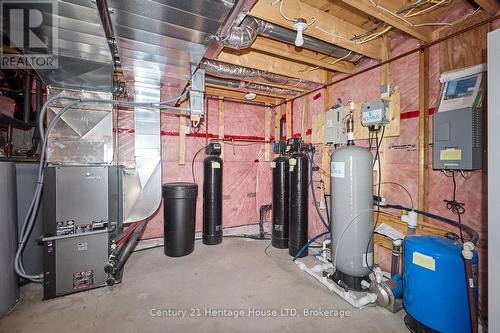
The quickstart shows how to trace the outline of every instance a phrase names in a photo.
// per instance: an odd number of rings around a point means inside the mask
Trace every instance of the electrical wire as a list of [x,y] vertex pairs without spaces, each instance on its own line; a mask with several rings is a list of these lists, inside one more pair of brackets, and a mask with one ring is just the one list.
[[[279,10],[282,17],[288,21],[292,22],[296,22],[298,20],[297,16],[296,18],[287,17],[289,16],[285,15],[283,8],[284,6],[284,0],[279,0],[272,3],[271,2],[271,6],[273,6],[277,3],[280,2]],[[316,17],[314,16],[311,17],[311,22],[309,23],[306,22],[307,26],[310,26],[316,22]]]
[[[351,49],[345,56],[344,56],[333,61],[328,64],[333,65],[334,65],[341,61],[342,61],[349,57],[353,52]],[[308,72],[309,72],[320,69],[321,67],[319,66],[314,67],[309,69],[303,69],[298,71],[299,73]]]
[[[450,23],[446,22],[434,22],[414,24],[407,19],[419,15],[423,14],[439,7],[445,5],[449,2],[448,0],[430,1],[417,1],[400,9],[396,13],[376,3],[372,0],[370,0],[370,3],[377,8],[384,11],[393,16],[403,21],[410,26],[414,27],[429,26],[451,26],[464,19],[470,16],[475,14],[478,10],[471,14],[466,15],[460,19]],[[414,9],[420,6],[424,5],[429,3],[433,3],[435,4],[425,9],[421,10],[417,12],[413,12]],[[409,11],[403,16],[399,15],[407,11]]]
[[208,145],[206,145],[198,150],[195,154],[191,162],[191,168],[193,183],[196,183],[194,167],[195,160],[199,153],[208,147]]
[[[377,195],[380,199],[381,195],[381,191],[382,185],[381,187],[382,174],[380,156],[380,146],[384,137],[385,131],[385,126],[383,126],[380,141],[378,139],[378,132],[375,133],[376,137],[376,161],[378,161],[378,183],[379,181]],[[381,206],[377,205],[376,221],[375,222],[368,242],[366,247],[365,254],[365,264],[373,273],[373,260],[371,266],[368,262],[368,255],[369,251],[374,235],[376,229],[378,225],[380,213],[380,207]],[[375,164],[375,160],[373,164]]]
[[331,230],[331,220],[330,218],[329,207],[326,192],[326,190],[323,183],[322,182],[323,188],[323,195],[325,203],[325,207],[326,213],[328,224],[330,227]]
[[[350,220],[348,224],[345,227],[340,235],[335,247],[334,259],[332,263],[335,271],[336,267],[337,257],[339,245],[344,235],[349,228],[354,222],[359,221],[359,217],[364,214],[373,212],[373,209],[368,209],[360,212]],[[367,263],[367,253],[369,252],[365,252],[365,264],[369,267],[370,267]],[[368,243],[369,245],[371,242],[371,237]],[[332,241],[333,243],[333,238]]]
[[461,215],[465,213],[465,209],[464,205],[466,205],[462,202],[458,202],[456,199],[457,185],[455,175],[455,171],[452,170],[453,190],[452,199],[450,200],[445,199],[443,200],[446,204],[447,209],[451,210],[453,213],[457,215],[458,219],[460,236],[462,243],[464,243],[464,240],[462,226]]
[[[435,2],[432,6],[429,7],[416,12],[412,12],[405,16],[410,18],[411,17],[417,16],[428,12],[440,6],[445,5],[447,4],[448,0],[443,0]],[[427,1],[427,3],[433,3],[433,1]],[[414,9],[413,7],[412,11]]]
[[296,18],[291,18],[285,15],[283,11],[284,1],[285,0],[281,0],[280,3],[279,9],[280,11],[281,16],[285,19],[289,21],[294,22],[298,19]]
[[402,185],[399,183],[391,181],[387,181],[385,182],[379,183],[374,185],[374,187],[379,185],[380,184],[384,185],[385,184],[391,185],[395,185],[403,189],[408,196],[410,200],[411,204],[412,211],[414,208],[414,202],[412,197],[410,193],[407,188]]
[[310,157],[308,154],[307,157],[309,158],[310,164],[310,182],[311,192],[313,199],[313,203],[315,207],[317,213],[322,223],[329,232],[330,229],[330,224],[329,222],[327,223],[324,218],[319,209],[319,206],[316,197],[313,181],[313,167],[314,153],[315,155],[314,149]]

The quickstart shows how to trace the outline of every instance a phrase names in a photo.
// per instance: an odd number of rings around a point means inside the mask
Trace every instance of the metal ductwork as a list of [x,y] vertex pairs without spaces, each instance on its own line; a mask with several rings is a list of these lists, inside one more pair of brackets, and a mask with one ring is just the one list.
[[[181,94],[189,82],[211,41],[210,36],[217,34],[235,4],[235,0],[204,0],[192,1],[170,0],[153,0],[146,2],[139,0],[107,0],[109,16],[128,92],[133,93],[136,101],[158,102]],[[161,166],[160,113],[146,108],[134,107],[135,139],[135,170],[130,170],[130,174],[124,177],[124,191],[127,195],[124,204],[124,222],[132,222],[146,218],[155,212],[161,201],[161,184],[162,175]]]
[[[203,0],[193,1],[171,0],[151,0],[146,3],[141,0],[57,0],[58,15],[53,15],[51,22],[58,22],[58,69],[36,70],[49,88],[49,96],[59,93],[85,97],[90,96],[107,100],[112,98],[114,66],[116,62],[122,70],[129,95],[136,101],[154,103],[177,96],[184,91],[204,54],[212,42],[211,36],[218,34],[232,11],[236,0]],[[117,161],[125,165],[123,180],[124,194],[124,223],[146,219],[156,211],[161,201],[162,172],[161,167],[160,111],[141,107],[135,107],[133,111],[134,119],[134,160]],[[56,128],[48,147],[48,161],[53,163],[70,164],[109,164],[116,161],[114,152],[112,104],[83,104],[65,114]],[[52,103],[49,118],[62,107],[61,103]],[[48,37],[51,26],[42,26]]]
[[[259,35],[293,45],[296,37],[296,32],[294,31],[248,15],[239,26],[234,26],[230,31],[221,41],[225,47],[241,50],[250,47],[257,37]],[[307,49],[325,54],[352,62],[356,62],[363,57],[359,54],[355,53],[343,48],[312,37],[304,35],[304,43],[302,47]]]
[[[35,69],[38,75],[46,85],[64,89],[70,89],[111,92],[113,88],[113,77],[114,63],[102,25],[100,15],[95,1],[83,0],[57,0],[54,4],[57,8],[57,16],[55,13],[42,11],[44,19],[41,26],[37,29],[44,33],[46,39],[54,38],[53,45],[57,45],[54,56],[57,61],[57,69],[49,68],[45,69],[41,68]],[[54,26],[57,30],[57,38],[51,34]],[[55,21],[56,27],[49,23]]]
[[299,95],[302,92],[295,90],[276,87],[255,83],[241,81],[237,80],[222,78],[211,76],[205,76],[205,83],[229,88],[243,90],[241,91],[268,94],[272,95],[295,96]]
[[212,60],[205,59],[201,63],[200,67],[205,69],[206,73],[215,76],[230,79],[234,79],[236,78],[243,81],[256,81],[264,83],[283,85],[301,88],[309,90],[319,88],[321,84],[272,73],[265,71],[234,65]]

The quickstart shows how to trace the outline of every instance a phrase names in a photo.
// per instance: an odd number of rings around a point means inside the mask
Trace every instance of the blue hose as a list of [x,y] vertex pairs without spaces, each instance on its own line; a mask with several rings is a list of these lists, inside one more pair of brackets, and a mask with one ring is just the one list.
[[[462,228],[471,237],[470,241],[475,244],[479,241],[479,236],[477,232],[469,226],[462,224],[458,222],[441,216],[427,212],[418,210],[413,208],[413,212],[414,211],[418,214],[432,218],[458,228]],[[411,211],[412,209],[399,205],[386,204],[386,207],[401,210]]]
[[312,156],[308,156],[310,161],[310,183],[311,191],[313,199],[313,202],[319,217],[320,217],[322,223],[329,232],[330,229],[330,222],[328,217],[328,225],[326,222],[319,209],[315,193],[315,191],[313,183],[313,165],[314,153],[313,151]]
[[295,256],[293,259],[294,262],[304,251],[307,247],[317,239],[326,235],[329,234],[329,231],[326,231],[314,237],[305,244],[299,251]]

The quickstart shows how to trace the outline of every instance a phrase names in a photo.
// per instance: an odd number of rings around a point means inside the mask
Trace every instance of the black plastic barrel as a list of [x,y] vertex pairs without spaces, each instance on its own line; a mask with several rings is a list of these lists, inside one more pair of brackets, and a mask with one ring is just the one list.
[[272,178],[272,246],[278,248],[283,249],[288,248],[289,226],[289,165],[288,158],[284,156],[281,156],[274,159],[273,163]]
[[215,245],[221,243],[223,238],[222,221],[222,209],[223,173],[223,161],[219,156],[213,155],[208,155],[204,161],[204,174],[203,203],[203,227],[202,240],[204,245]]
[[[308,170],[309,168],[307,156],[301,152],[293,153],[289,160],[290,169],[289,174],[290,179],[289,184],[290,205],[289,228],[289,254],[292,256],[296,256],[302,247],[307,243],[308,239]],[[299,257],[303,257],[308,255],[307,247]]]
[[198,185],[194,183],[175,182],[177,183],[167,183],[162,186],[162,190],[164,209],[164,254],[171,257],[178,257],[187,255],[194,251],[195,233],[196,209],[196,203],[198,191]]

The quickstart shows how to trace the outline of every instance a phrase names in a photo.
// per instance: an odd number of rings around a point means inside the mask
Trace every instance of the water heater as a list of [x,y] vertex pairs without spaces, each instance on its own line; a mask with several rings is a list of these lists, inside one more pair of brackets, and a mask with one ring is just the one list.
[[339,284],[354,290],[361,290],[361,281],[367,279],[373,260],[373,244],[371,240],[371,234],[373,230],[372,155],[368,149],[351,144],[336,150],[331,159],[331,182],[332,186],[331,205],[331,217],[332,221],[331,234],[331,251],[336,269],[333,278]]

